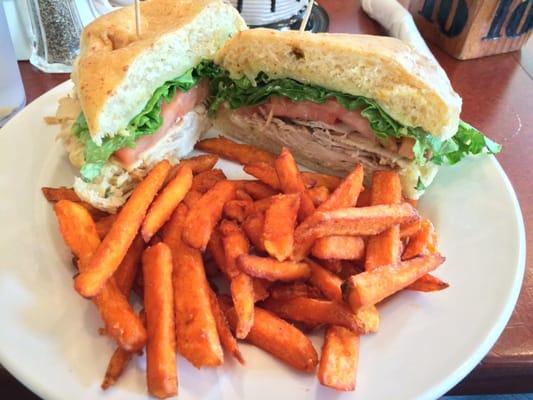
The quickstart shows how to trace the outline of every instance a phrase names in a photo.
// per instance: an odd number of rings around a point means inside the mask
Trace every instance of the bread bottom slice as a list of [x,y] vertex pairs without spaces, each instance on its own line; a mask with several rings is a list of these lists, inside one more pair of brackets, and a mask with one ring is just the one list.
[[298,162],[302,165],[313,170],[340,176],[345,176],[358,163],[362,163],[365,171],[365,182],[369,184],[369,180],[375,170],[391,169],[398,171],[402,182],[403,193],[407,198],[416,199],[424,192],[416,189],[419,178],[425,186],[429,185],[436,175],[438,168],[430,163],[420,167],[414,162],[399,155],[356,133],[340,132],[322,124],[299,121],[291,121],[278,118],[270,118],[257,113],[251,115],[221,107],[214,121],[214,126],[228,136],[247,143],[261,147],[274,153],[278,153],[283,146],[288,147]]

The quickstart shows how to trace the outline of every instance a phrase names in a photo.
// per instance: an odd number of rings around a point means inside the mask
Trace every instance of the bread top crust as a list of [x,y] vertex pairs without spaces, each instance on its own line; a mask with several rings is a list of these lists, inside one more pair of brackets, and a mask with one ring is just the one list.
[[[175,78],[194,66],[204,57],[212,58],[214,54],[229,36],[239,30],[246,29],[246,25],[235,9],[221,0],[148,0],[140,3],[141,13],[141,35],[137,38],[135,23],[135,11],[133,6],[124,7],[96,19],[83,30],[80,42],[80,54],[74,65],[72,76],[93,139],[98,143],[104,136],[116,134],[107,128],[113,128],[101,121],[101,114],[107,112],[108,104],[128,79],[134,64],[148,54],[160,51],[160,43],[166,40],[166,49],[175,47],[174,57],[181,57],[183,61],[168,65],[166,57],[162,56],[159,64],[142,66],[147,76],[152,76],[149,86],[143,94],[144,102],[139,110],[142,99],[136,99],[138,103],[132,109],[137,112],[130,116],[126,123],[144,107],[154,90],[169,79]],[[210,31],[227,29],[222,40],[216,31],[208,45],[201,43],[205,50],[199,48],[194,39],[198,32],[198,25],[206,24],[205,30]],[[219,16],[230,19],[216,27],[209,21],[197,21],[207,15],[214,20]],[[124,120],[116,123],[119,129],[124,127]],[[177,40],[172,38],[168,35],[176,35]],[[135,75],[139,78],[139,70]],[[126,82],[130,85],[136,82]],[[124,99],[119,100],[124,103]]]
[[411,127],[419,127],[443,139],[448,139],[457,132],[462,101],[452,87],[446,74],[436,62],[420,54],[407,44],[395,38],[378,36],[323,33],[319,34],[291,31],[281,32],[268,29],[254,29],[238,33],[218,52],[215,61],[229,71],[233,78],[246,76],[252,79],[261,71],[273,78],[289,78],[308,84],[312,84],[354,95],[375,99],[389,115],[404,125]]

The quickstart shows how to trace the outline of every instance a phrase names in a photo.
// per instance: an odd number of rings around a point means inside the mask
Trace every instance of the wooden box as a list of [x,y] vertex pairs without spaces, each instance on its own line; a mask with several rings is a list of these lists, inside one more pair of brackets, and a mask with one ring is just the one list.
[[427,40],[436,44],[454,57],[460,59],[469,59],[518,50],[526,43],[533,29],[533,0],[410,0],[409,9],[421,33]]

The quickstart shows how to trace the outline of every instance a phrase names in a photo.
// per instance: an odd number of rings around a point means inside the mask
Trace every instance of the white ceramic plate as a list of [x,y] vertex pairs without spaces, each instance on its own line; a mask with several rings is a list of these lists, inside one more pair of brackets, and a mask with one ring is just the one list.
[[[180,357],[178,362],[180,399],[396,399],[435,398],[445,393],[469,372],[491,348],[509,319],[520,289],[525,263],[525,239],[523,222],[516,196],[504,172],[493,157],[468,160],[455,167],[444,168],[420,204],[422,214],[431,218],[438,230],[441,242],[440,248],[448,260],[436,273],[452,285],[447,291],[430,294],[403,292],[380,306],[381,324],[379,333],[362,338],[357,387],[355,393],[341,394],[321,387],[314,376],[297,373],[256,348],[241,344],[247,365],[243,368],[227,357],[224,366],[217,369],[197,370]],[[70,166],[60,144],[55,141],[57,127],[45,125],[42,117],[54,114],[57,100],[70,89],[71,83],[65,83],[37,99],[0,131],[0,271],[0,362],[34,392],[47,399],[147,399],[144,359],[138,358],[129,368],[116,386],[104,393],[99,388],[108,360],[114,347],[110,340],[96,333],[101,324],[93,305],[76,294],[72,287],[71,257],[60,237],[52,209],[39,191],[42,186],[71,185],[75,171]],[[238,166],[228,162],[219,162],[230,177],[243,177]],[[318,351],[322,341],[320,334],[312,338]]]

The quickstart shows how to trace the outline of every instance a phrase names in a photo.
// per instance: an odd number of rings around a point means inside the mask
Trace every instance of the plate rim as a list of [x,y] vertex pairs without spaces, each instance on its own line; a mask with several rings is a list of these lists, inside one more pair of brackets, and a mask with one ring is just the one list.
[[[419,398],[426,399],[439,398],[452,388],[471,372],[475,367],[491,349],[501,335],[511,317],[521,292],[526,262],[526,241],[525,224],[522,211],[517,195],[511,182],[503,168],[494,155],[486,156],[495,167],[509,195],[513,208],[513,215],[517,222],[518,240],[517,267],[513,283],[513,290],[507,298],[502,311],[490,331],[486,332],[484,339],[464,362],[456,367],[454,372],[442,378],[439,382],[420,394]],[[9,352],[5,352],[0,345],[0,364],[19,382],[35,394],[46,399],[57,399],[46,386],[42,386],[32,379],[33,374],[29,372],[24,368],[17,365],[14,357],[9,356]],[[16,124],[20,119],[25,118],[28,110],[39,106],[44,99],[58,92],[66,92],[66,88],[72,88],[73,80],[69,79],[37,97],[6,123],[0,130],[0,135],[6,135],[12,124]]]

